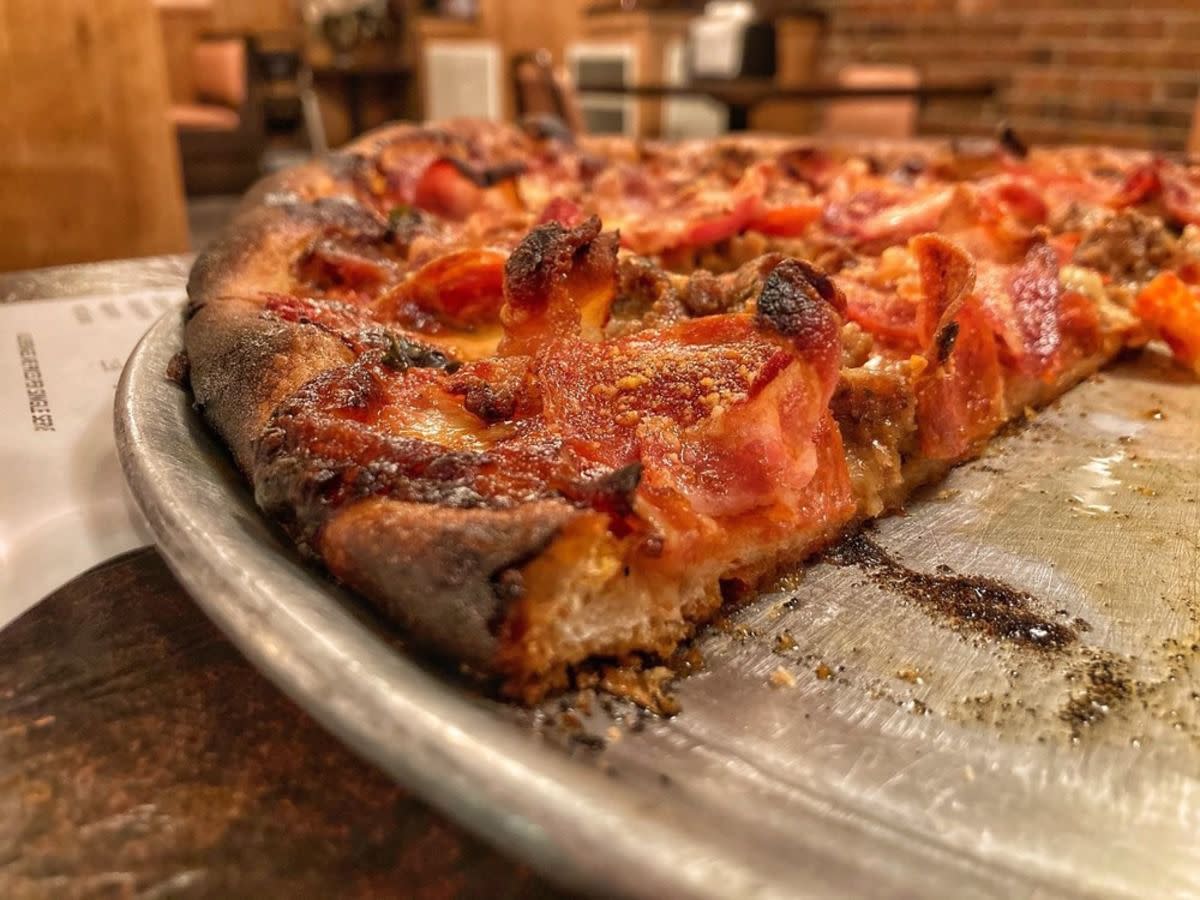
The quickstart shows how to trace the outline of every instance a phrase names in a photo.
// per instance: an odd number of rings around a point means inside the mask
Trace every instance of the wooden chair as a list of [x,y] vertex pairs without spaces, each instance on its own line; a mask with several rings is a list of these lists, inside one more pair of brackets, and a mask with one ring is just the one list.
[[58,0],[5,4],[0,19],[0,84],[5,85],[0,141],[0,270],[185,251],[189,245],[177,150],[167,119],[168,94],[162,36],[149,0]]
[[575,134],[583,134],[586,129],[582,110],[572,78],[564,66],[554,66],[549,51],[539,50],[534,52],[519,54],[513,59],[512,72],[515,106],[518,119],[529,116],[548,115],[558,118]]
[[[916,130],[918,107],[916,98],[898,97],[873,99],[833,100],[826,105],[819,133],[829,136],[842,136],[902,139],[913,137]],[[894,87],[917,88],[921,82],[915,67],[904,65],[878,65],[856,64],[845,66],[839,71],[836,79],[838,83],[847,87]]]
[[265,147],[265,118],[262,104],[254,42],[245,36],[200,39],[191,50],[191,96],[172,104],[168,115],[178,134],[185,187],[189,194],[237,193],[249,186],[260,174],[260,160]]

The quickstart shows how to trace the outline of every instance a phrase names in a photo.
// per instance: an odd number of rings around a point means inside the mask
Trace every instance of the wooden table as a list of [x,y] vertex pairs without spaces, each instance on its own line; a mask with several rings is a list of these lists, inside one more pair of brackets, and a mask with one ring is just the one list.
[[[0,633],[0,897],[489,897],[552,897],[561,895],[527,868],[499,855],[355,757],[256,672],[191,602],[155,550],[145,547],[104,563],[55,592]],[[188,257],[163,257],[0,275],[0,302],[157,288],[179,288],[181,298]]]
[[812,101],[905,98],[912,98],[920,102],[932,99],[984,100],[994,96],[998,84],[987,80],[942,83],[928,82],[914,87],[902,86],[861,87],[830,83],[815,83],[803,86],[783,87],[768,79],[698,80],[682,85],[655,84],[623,86],[581,86],[577,89],[582,93],[615,94],[639,97],[708,97],[726,105],[729,112],[728,127],[730,131],[745,131],[749,126],[750,114],[755,106],[769,100]]

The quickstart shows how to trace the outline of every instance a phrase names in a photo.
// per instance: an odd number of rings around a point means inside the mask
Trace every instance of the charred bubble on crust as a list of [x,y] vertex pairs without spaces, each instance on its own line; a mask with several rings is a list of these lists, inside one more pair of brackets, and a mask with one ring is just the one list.
[[950,321],[937,333],[936,340],[937,361],[939,365],[945,365],[956,343],[960,328],[958,321]]
[[595,478],[570,484],[562,490],[563,495],[569,500],[604,512],[615,518],[625,518],[633,513],[633,498],[643,474],[643,465],[639,462],[633,462]]
[[845,300],[840,290],[826,274],[809,263],[789,258],[776,266],[767,277],[757,300],[756,321],[759,327],[773,330],[792,339],[800,348],[815,350],[837,345],[840,325],[838,313],[845,311]]
[[835,565],[860,567],[878,585],[946,616],[955,624],[1028,648],[1045,651],[1061,650],[1079,638],[1073,629],[1038,614],[1033,607],[1035,597],[992,578],[954,574],[935,575],[913,571],[902,565],[865,534],[860,533],[842,541],[825,554],[825,559]]
[[1003,123],[999,130],[998,141],[1003,149],[1012,156],[1018,159],[1023,159],[1029,155],[1029,146],[1018,135],[1009,123]]
[[574,144],[575,136],[564,120],[559,117],[547,114],[537,114],[527,116],[521,119],[519,124],[523,131],[530,137],[536,140],[551,140],[558,141],[569,146]]
[[430,368],[439,369],[451,374],[461,368],[461,363],[450,357],[442,351],[414,341],[406,336],[387,332],[388,347],[381,360],[383,364],[395,371],[405,371],[411,368]]

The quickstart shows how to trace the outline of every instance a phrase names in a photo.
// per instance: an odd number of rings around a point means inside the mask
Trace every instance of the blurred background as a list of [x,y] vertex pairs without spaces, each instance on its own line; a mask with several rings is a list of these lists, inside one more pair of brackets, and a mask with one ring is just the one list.
[[1007,121],[1026,142],[1094,142],[1199,154],[1200,4],[1193,0],[1153,0],[1137,5],[1109,0],[823,0],[702,3],[673,0],[130,0],[12,0],[0,5],[0,197],[0,270],[184,251],[209,241],[245,189],[259,176],[339,145],[383,121],[467,115],[511,119],[536,112],[558,115],[575,131],[650,137],[706,136],[744,129],[800,134],[876,136],[987,135]]

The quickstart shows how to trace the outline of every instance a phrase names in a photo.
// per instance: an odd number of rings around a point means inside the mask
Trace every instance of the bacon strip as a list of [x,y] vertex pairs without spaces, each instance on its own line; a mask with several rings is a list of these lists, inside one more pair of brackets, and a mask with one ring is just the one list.
[[1003,419],[1003,378],[992,330],[976,299],[972,297],[961,306],[949,328],[947,342],[952,342],[937,365],[931,368],[915,385],[919,442],[922,455],[931,459],[950,460],[966,457],[979,441],[990,435]]
[[837,381],[841,298],[832,282],[807,264],[786,260],[766,278],[754,312],[714,315],[596,345],[574,340],[559,342],[542,356],[537,373],[543,390],[544,414],[552,432],[564,434],[572,452],[610,468],[640,463],[643,468],[641,495],[653,510],[650,517],[733,516],[775,504],[794,511],[817,469],[814,435],[829,418],[828,405]]
[[930,354],[937,335],[953,316],[962,300],[970,291],[974,283],[974,265],[968,256],[954,244],[935,235],[923,235],[909,240],[906,250],[917,272],[916,286],[903,282],[881,284],[877,273],[864,280],[851,275],[839,276],[836,280],[846,294],[848,316],[885,345],[901,352]]
[[1022,263],[1014,267],[980,263],[978,278],[978,293],[985,311],[1009,358],[1017,369],[1029,375],[1044,378],[1051,377],[1059,366],[1062,342],[1063,291],[1059,278],[1059,257],[1048,243],[1039,243],[1031,248]]

